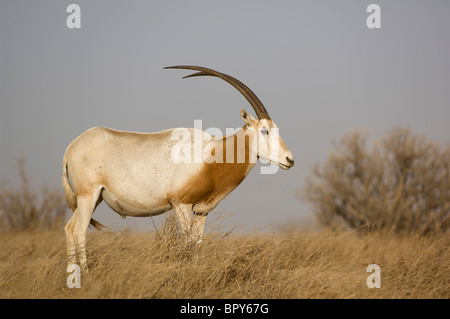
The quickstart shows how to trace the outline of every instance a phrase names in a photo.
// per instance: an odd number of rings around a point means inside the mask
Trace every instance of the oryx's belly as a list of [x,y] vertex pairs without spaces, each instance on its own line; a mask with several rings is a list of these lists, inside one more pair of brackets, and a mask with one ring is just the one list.
[[103,199],[108,205],[112,209],[122,216],[122,217],[127,216],[141,217],[152,216],[164,213],[171,209],[172,205],[166,200],[162,200],[157,198],[153,198],[149,197],[144,199],[139,199],[130,197],[128,198],[117,196],[105,188],[101,194]]

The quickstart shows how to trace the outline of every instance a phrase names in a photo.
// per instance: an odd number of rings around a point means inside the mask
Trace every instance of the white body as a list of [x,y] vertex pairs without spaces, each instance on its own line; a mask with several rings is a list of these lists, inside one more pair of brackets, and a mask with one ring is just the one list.
[[[96,200],[102,199],[115,211],[123,216],[145,217],[161,214],[181,204],[191,204],[195,213],[206,213],[215,207],[219,201],[245,178],[254,163],[237,165],[247,167],[237,179],[224,190],[222,185],[216,185],[212,182],[206,188],[199,185],[190,185],[192,179],[196,179],[208,170],[213,169],[214,163],[175,163],[170,152],[179,141],[171,139],[173,129],[155,133],[139,133],[119,131],[107,128],[96,127],[86,131],[69,145],[64,156],[64,165],[70,173],[73,189],[76,193],[77,200],[86,197],[91,197]],[[194,129],[186,129],[194,136],[201,136],[202,149],[214,140],[212,136],[202,131],[194,133]],[[222,139],[213,143],[224,143]],[[190,151],[194,153],[193,143]],[[205,176],[204,184],[208,184]],[[71,193],[70,189],[65,191]]]

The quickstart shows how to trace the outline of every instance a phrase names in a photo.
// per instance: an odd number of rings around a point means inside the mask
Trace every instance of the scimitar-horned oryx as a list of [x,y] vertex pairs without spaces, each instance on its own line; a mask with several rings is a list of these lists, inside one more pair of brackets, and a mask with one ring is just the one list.
[[[96,228],[104,226],[90,218],[98,204],[103,200],[116,212],[122,216],[151,216],[161,214],[174,208],[178,221],[185,236],[192,242],[200,241],[207,215],[224,198],[244,180],[259,158],[287,170],[294,165],[293,156],[279,135],[277,127],[256,95],[245,85],[233,77],[207,68],[194,66],[174,66],[166,68],[195,70],[199,71],[186,77],[203,76],[211,76],[221,78],[241,92],[255,110],[258,120],[242,108],[240,114],[245,124],[242,128],[225,137],[217,138],[197,129],[170,129],[154,133],[141,133],[120,131],[102,127],[91,128],[78,137],[68,146],[63,159],[63,184],[67,201],[73,213],[65,227],[69,264],[75,264],[77,252],[80,259],[81,269],[87,270],[87,263],[85,246],[87,229],[90,224]],[[194,159],[200,150],[201,155],[198,161],[180,160],[180,154],[194,154]],[[193,140],[180,145],[179,135],[195,136]]]

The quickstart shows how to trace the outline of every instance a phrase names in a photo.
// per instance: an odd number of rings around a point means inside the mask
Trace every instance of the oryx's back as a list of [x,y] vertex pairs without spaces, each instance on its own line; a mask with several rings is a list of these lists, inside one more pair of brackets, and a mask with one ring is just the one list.
[[162,213],[172,208],[167,195],[170,191],[173,178],[179,169],[171,158],[171,149],[176,142],[171,139],[172,130],[167,130],[155,133],[139,133],[119,131],[107,128],[97,127],[88,130],[73,141],[66,150],[64,162],[68,169],[76,193],[80,196],[93,189],[101,189],[101,196],[111,208],[120,214],[135,216],[146,216]]

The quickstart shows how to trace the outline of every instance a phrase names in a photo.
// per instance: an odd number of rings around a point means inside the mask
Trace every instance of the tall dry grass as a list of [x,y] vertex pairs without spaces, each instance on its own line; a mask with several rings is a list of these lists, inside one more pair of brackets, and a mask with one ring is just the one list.
[[[0,245],[0,298],[7,298],[450,298],[450,237],[442,235],[399,235],[387,232],[371,232],[364,235],[349,231],[324,230],[296,233],[237,235],[223,237],[221,233],[210,233],[198,248],[186,246],[181,238],[165,234],[122,232],[90,232],[87,245],[90,272],[82,275],[80,289],[67,287],[65,236],[62,231],[49,230],[2,233]],[[374,263],[381,267],[381,288],[369,289],[365,283],[369,275],[366,271],[367,266]]]
[[[62,220],[65,213],[65,205],[61,209],[61,202],[64,198],[61,193],[32,193],[22,164],[22,190],[1,189],[0,198],[0,216],[3,223],[0,232],[0,298],[406,298],[450,298],[450,236],[442,232],[432,232],[425,235],[409,232],[400,234],[390,230],[371,231],[366,233],[325,229],[307,232],[257,233],[245,235],[235,235],[212,229],[199,246],[186,245],[184,239],[180,234],[173,214],[168,214],[165,223],[158,229],[146,233],[89,231],[87,246],[89,272],[81,275],[81,288],[67,288],[67,266],[66,246]],[[369,289],[365,283],[369,275],[366,271],[368,264],[378,264],[381,268],[381,288]]]

